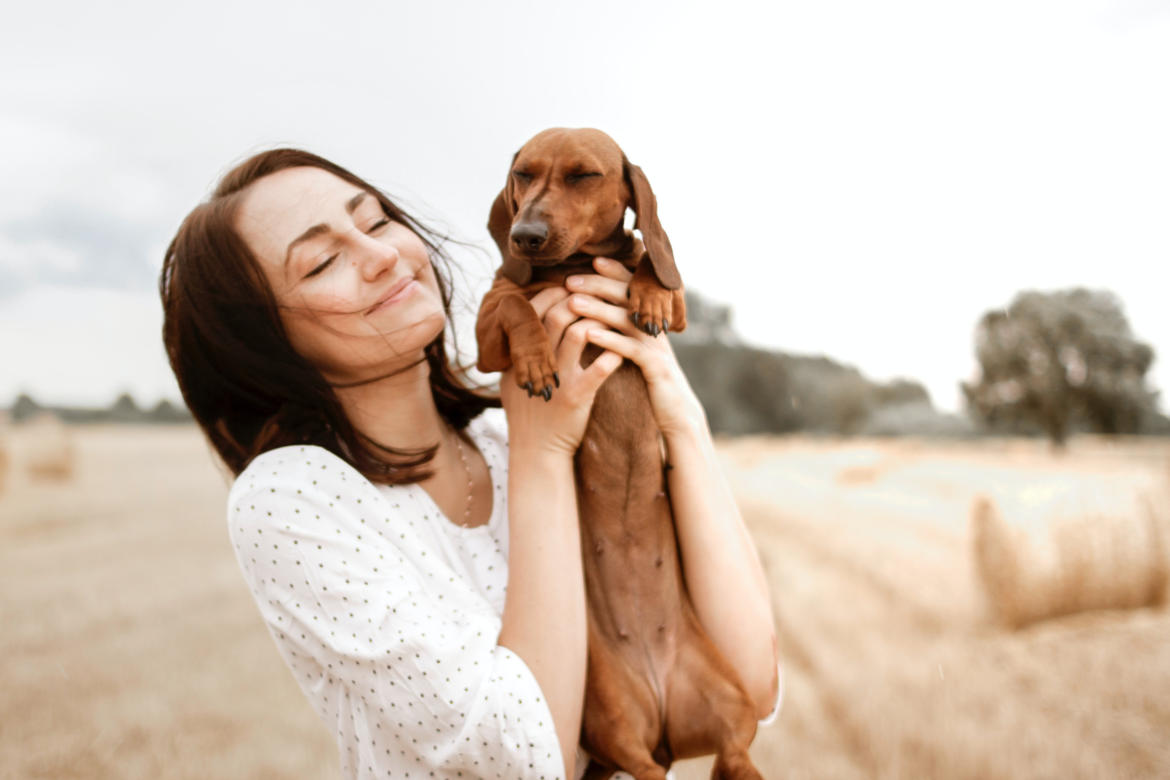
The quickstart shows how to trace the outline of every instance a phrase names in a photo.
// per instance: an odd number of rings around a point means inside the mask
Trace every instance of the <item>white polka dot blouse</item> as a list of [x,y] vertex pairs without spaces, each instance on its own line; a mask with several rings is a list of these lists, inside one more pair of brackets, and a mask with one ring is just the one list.
[[469,434],[485,459],[494,485],[491,521],[477,528],[462,528],[447,520],[421,486],[375,486],[343,461],[320,447],[284,447],[259,456],[236,480],[229,496],[229,531],[246,580],[281,653],[318,714],[335,733],[346,778],[457,778],[563,780],[563,762],[552,719],[536,679],[521,658],[497,644],[507,583],[506,425],[501,411],[490,410],[469,425]]

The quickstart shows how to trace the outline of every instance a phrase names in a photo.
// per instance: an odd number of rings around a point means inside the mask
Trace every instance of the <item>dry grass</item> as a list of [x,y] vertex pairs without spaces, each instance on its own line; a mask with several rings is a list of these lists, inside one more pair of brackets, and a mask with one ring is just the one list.
[[0,418],[0,495],[4,492],[8,480],[11,463],[11,457],[9,451],[9,438],[7,421]]
[[[1167,442],[1075,440],[1066,455],[1053,455],[1043,443],[1000,441],[973,443],[792,439],[732,442],[723,446],[728,472],[759,546],[770,576],[789,696],[779,722],[757,736],[752,755],[770,778],[1164,778],[1170,775],[1170,615],[1163,609],[1098,611],[1042,622],[1020,631],[1005,631],[990,620],[972,560],[967,514],[977,494],[1028,491],[1071,479],[1101,486],[1146,485],[1151,476],[1164,477],[1170,452]],[[707,762],[692,762],[678,769],[679,780],[705,779]]]
[[[1070,478],[1115,486],[1167,473],[1170,451],[1166,443],[1078,440],[1060,457],[1031,442],[940,443],[795,440],[729,442],[721,445],[728,473],[763,555],[774,594],[788,698],[779,722],[759,734],[752,753],[768,778],[1156,778],[1170,776],[1170,615],[1162,608],[1082,613],[1007,632],[989,619],[972,560],[967,513],[976,494],[1025,488]],[[194,429],[77,429],[77,472],[70,483],[36,481],[16,468],[0,506],[0,778],[337,778],[336,750],[277,654],[235,566],[223,521],[226,487]],[[677,764],[678,780],[706,778],[709,760]]]
[[171,428],[86,428],[74,430],[78,466],[71,482],[45,481],[17,469],[0,503],[0,773],[4,780],[30,778],[158,779],[171,778],[337,778],[337,749],[284,666],[243,583],[229,545],[224,519],[227,488],[194,426]]
[[36,479],[65,481],[73,478],[76,457],[72,431],[52,414],[46,413],[13,428],[14,453],[29,475]]

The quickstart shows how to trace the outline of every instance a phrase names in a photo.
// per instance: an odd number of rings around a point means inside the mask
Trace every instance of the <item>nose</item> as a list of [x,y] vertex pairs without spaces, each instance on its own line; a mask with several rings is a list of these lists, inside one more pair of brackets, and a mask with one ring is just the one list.
[[527,220],[520,222],[513,226],[510,234],[513,244],[522,250],[531,252],[539,250],[545,243],[548,237],[548,224],[538,220]]
[[397,247],[372,238],[368,236],[363,236],[361,257],[360,264],[363,277],[368,281],[375,281],[384,273],[394,268],[400,258]]

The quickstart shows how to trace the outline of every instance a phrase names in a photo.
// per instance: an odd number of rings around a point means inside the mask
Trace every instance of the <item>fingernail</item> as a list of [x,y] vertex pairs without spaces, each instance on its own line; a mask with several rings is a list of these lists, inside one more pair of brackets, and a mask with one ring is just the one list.
[[578,295],[573,297],[573,301],[572,302],[575,307],[582,308],[587,308],[588,304],[587,297]]
[[567,281],[568,286],[572,288],[578,288],[582,286],[584,281],[583,277],[577,276],[570,276]]
[[610,261],[604,258],[600,257],[596,257],[595,260],[598,265],[603,266],[607,265]]

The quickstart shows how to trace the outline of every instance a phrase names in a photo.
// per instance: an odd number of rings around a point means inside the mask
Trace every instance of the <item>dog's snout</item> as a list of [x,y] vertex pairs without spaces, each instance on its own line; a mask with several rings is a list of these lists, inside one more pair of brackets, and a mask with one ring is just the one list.
[[513,226],[510,233],[512,242],[521,249],[527,251],[538,251],[548,239],[548,224],[542,221],[532,220],[520,222]]

